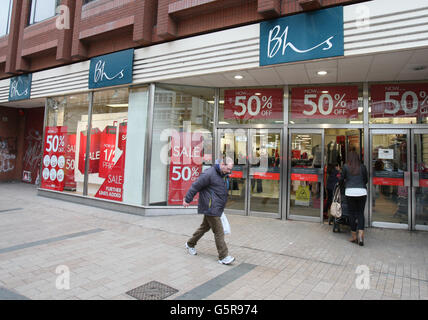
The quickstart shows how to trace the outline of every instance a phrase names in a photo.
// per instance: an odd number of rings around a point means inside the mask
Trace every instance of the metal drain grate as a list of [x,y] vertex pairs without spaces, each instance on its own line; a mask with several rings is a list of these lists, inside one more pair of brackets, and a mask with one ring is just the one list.
[[152,281],[125,293],[139,300],[161,300],[166,298],[178,292],[178,290],[156,281]]

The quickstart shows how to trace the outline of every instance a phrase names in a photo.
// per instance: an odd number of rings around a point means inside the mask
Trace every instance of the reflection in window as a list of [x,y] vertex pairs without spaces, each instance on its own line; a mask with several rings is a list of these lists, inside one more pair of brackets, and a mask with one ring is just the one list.
[[79,128],[79,124],[85,120],[87,124],[89,101],[89,94],[82,94],[51,98],[47,99],[47,124],[45,128],[45,137],[43,158],[42,179],[41,187],[47,189],[83,195],[83,188],[84,172],[78,170],[79,155],[83,154],[79,145],[80,139],[76,138],[80,135]]
[[61,0],[31,0],[30,14],[29,19],[29,24],[33,24],[44,20],[54,16],[56,15],[56,8],[61,4]]
[[150,193],[150,205],[181,205],[186,192],[190,186],[197,178],[203,170],[212,164],[212,140],[214,108],[214,90],[210,88],[201,88],[182,86],[160,85],[156,87],[153,126]]
[[417,82],[415,83],[401,83],[379,84],[374,84],[370,86],[370,105],[369,109],[370,119],[370,123],[377,124],[424,124],[428,123],[428,83]]
[[10,22],[13,4],[13,0],[0,0],[0,8],[2,8],[0,11],[0,37],[5,35],[9,33],[10,27]]

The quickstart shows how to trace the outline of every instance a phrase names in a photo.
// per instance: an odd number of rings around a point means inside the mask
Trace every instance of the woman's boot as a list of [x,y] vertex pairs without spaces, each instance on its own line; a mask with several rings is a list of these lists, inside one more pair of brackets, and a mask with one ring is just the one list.
[[353,231],[351,231],[351,238],[348,240],[353,243],[358,243],[357,236],[357,232]]
[[364,246],[364,231],[362,230],[358,230],[358,243],[360,246]]

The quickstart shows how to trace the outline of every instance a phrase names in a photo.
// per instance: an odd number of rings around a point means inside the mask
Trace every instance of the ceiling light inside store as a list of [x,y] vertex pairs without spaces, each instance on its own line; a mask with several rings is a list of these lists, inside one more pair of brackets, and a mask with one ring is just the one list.
[[219,124],[230,124],[227,122],[223,121],[219,121]]
[[320,91],[324,94],[327,94],[329,92],[326,90]]
[[327,71],[323,70],[321,70],[316,73],[321,76],[327,75]]
[[234,78],[238,80],[244,79],[243,78],[243,76],[241,75],[235,75]]
[[128,107],[128,104],[108,104],[107,107],[118,108],[123,108]]

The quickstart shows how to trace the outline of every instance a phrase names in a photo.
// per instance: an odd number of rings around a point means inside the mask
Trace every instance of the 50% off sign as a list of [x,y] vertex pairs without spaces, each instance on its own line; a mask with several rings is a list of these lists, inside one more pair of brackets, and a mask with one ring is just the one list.
[[282,110],[283,89],[241,89],[239,90],[225,90],[224,115],[224,119],[282,119],[283,115]]
[[292,101],[291,105],[293,118],[358,118],[358,87],[354,86],[339,86],[335,87],[325,87],[303,88],[292,88]]

